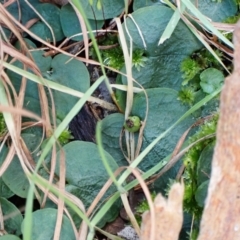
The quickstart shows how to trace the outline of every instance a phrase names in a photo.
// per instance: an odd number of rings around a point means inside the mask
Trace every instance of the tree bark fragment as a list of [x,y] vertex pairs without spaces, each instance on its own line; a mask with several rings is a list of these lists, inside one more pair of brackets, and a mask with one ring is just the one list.
[[205,240],[209,239],[214,240],[219,240],[223,239],[230,240],[240,240],[240,21],[236,26],[234,33],[234,43],[235,47],[234,56],[234,70],[232,75],[227,78],[221,94],[220,107],[220,116],[217,129],[217,141],[213,157],[212,170],[208,193],[204,211],[201,222],[200,232],[198,240]]
[[178,237],[181,230],[183,219],[183,212],[182,208],[183,202],[184,188],[183,184],[175,183],[171,188],[169,192],[169,196],[167,200],[160,194],[157,195],[154,201],[155,223],[151,222],[151,216],[149,211],[145,212],[142,217],[141,234],[141,240],[151,240],[151,234],[152,236],[151,228],[152,224],[155,224],[155,236],[154,240],[178,240]]

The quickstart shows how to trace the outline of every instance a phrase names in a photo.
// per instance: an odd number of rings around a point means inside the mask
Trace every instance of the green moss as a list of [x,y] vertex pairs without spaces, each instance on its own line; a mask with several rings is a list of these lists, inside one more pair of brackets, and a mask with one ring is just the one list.
[[122,68],[124,65],[124,59],[122,49],[119,47],[114,47],[114,48],[106,50],[103,50],[102,53],[104,61],[105,64],[113,68],[118,70]]
[[[74,138],[71,134],[71,132],[70,131],[66,129],[66,130],[63,131],[59,137],[58,140],[61,146],[65,145],[66,144],[72,139]],[[41,145],[41,149],[43,150],[48,142],[49,140],[49,138],[48,138],[44,139],[44,140]],[[58,149],[58,144],[57,147]]]
[[0,113],[0,138],[5,132],[6,134],[7,128],[7,127],[2,113]]
[[140,49],[137,49],[133,51],[132,63],[134,67],[136,67],[137,70],[140,71],[141,67],[145,67],[145,62],[149,60],[145,57],[144,56],[144,51]]
[[[207,49],[203,49],[198,52],[194,53],[191,57],[188,57],[182,61],[180,68],[181,72],[183,73],[182,77],[183,81],[182,85],[186,85],[191,81],[194,79],[198,78],[198,81],[200,81],[199,78],[200,73],[204,70],[211,67],[216,68],[222,71],[223,69],[221,65],[218,61]],[[215,51],[214,49],[215,54],[222,60],[223,55],[222,52],[217,49]]]
[[[183,74],[182,76],[183,80],[182,85],[184,86],[178,93],[178,100],[179,100],[184,104],[186,104],[190,106],[194,104],[196,99],[199,92],[202,88],[200,84],[201,79],[200,78],[201,73],[206,69],[209,68],[215,68],[223,72],[224,74],[224,70],[222,66],[216,58],[206,49],[203,49],[199,51],[192,54],[192,56],[185,58],[182,62],[180,66],[180,69]],[[217,49],[213,50],[220,60],[222,60],[223,56],[222,52]]]
[[189,237],[189,240],[197,240],[198,234],[199,234],[199,230],[195,228],[196,229],[193,229],[191,233],[188,233]]
[[185,85],[197,75],[201,71],[201,67],[196,60],[192,59],[189,57],[188,57],[181,63],[181,67],[180,68],[183,73],[183,74],[182,78],[184,79],[183,84],[184,85]]
[[[123,53],[122,49],[120,45],[116,46],[113,46],[119,43],[118,42],[118,37],[115,35],[108,34],[107,36],[99,40],[98,43],[100,46],[104,46],[107,48],[105,49],[100,49],[100,52],[105,65],[109,65],[108,66],[113,68],[119,70],[125,65],[125,62]],[[132,65],[137,68],[139,72],[141,68],[145,66],[145,61],[146,63],[147,59],[144,55],[144,51],[140,49],[135,49],[132,54]],[[93,59],[97,60],[97,56],[93,47],[90,50],[90,54],[93,58]]]
[[179,100],[183,103],[185,104],[192,105],[195,99],[195,94],[194,90],[190,87],[185,87],[181,89],[178,94],[178,100]]
[[[142,215],[144,212],[149,210],[149,205],[147,200],[145,199],[143,200],[142,200],[136,208],[135,210],[135,214],[136,220],[137,220],[140,225],[142,220]],[[151,192],[151,197],[154,202],[154,200],[157,194],[154,191],[152,194]]]
[[61,134],[58,139],[61,145],[63,145],[67,144],[70,140],[74,138],[71,134],[72,133],[68,130],[64,130]]
[[[240,18],[240,14],[239,14],[235,16],[231,16],[227,18],[222,22],[226,23],[233,24],[237,23]],[[227,39],[232,40],[233,34],[234,33],[227,33],[227,34],[222,31]],[[236,0],[236,2],[239,6],[240,1],[238,0]]]
[[[185,166],[184,179],[185,186],[184,199],[184,210],[194,215],[197,221],[201,218],[203,208],[199,206],[198,205],[195,199],[195,194],[198,187],[197,182],[197,166],[199,158],[203,149],[214,140],[212,139],[208,139],[198,143],[187,152],[184,157],[183,160]],[[192,143],[208,135],[216,132],[218,117],[219,117],[217,113],[216,113],[212,119],[208,121],[207,120],[191,138],[190,136],[190,143]]]

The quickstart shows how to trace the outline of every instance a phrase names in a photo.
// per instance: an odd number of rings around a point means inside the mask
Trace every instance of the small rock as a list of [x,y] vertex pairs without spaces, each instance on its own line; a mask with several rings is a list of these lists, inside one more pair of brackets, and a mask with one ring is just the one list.
[[139,238],[136,232],[133,227],[129,226],[127,226],[119,232],[118,233],[117,232],[118,236],[122,237],[127,240],[139,240]]

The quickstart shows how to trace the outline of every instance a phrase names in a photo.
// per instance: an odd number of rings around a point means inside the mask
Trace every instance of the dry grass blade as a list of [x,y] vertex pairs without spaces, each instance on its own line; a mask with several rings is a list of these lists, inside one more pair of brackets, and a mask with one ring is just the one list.
[[70,3],[74,10],[79,20],[80,25],[82,30],[83,39],[85,48],[84,47],[85,51],[85,57],[87,62],[89,59],[89,49],[88,44],[89,40],[88,37],[88,33],[86,25],[84,21],[84,19],[81,14],[77,9],[74,4],[71,3],[71,1],[68,3]]
[[[121,23],[119,18],[115,18],[116,23],[118,28],[120,41],[124,56],[124,58],[126,69],[128,85],[127,95],[126,106],[125,114],[125,118],[126,120],[130,113],[132,108],[133,98],[133,90],[132,71],[132,59],[131,54],[132,56],[132,50],[131,45],[129,51],[128,48],[123,30]],[[129,34],[130,39],[130,46],[132,43],[132,40]],[[126,30],[127,32],[127,28],[125,26]]]
[[[145,182],[142,178],[139,172],[135,169],[131,169],[133,168],[130,169],[138,181],[142,188],[148,202],[150,215],[150,220],[152,223],[156,222],[156,218],[154,209],[154,205],[152,200],[150,192]],[[151,231],[149,240],[155,240],[156,238],[155,231],[156,233],[156,228],[155,224],[152,224],[151,226],[150,233]]]
[[128,203],[127,193],[122,193],[121,196],[122,202],[127,214],[129,218],[131,223],[135,230],[138,235],[139,237],[140,235],[140,229],[135,217],[131,209],[129,202]]
[[5,159],[0,168],[0,178],[6,170],[10,164],[15,154],[15,150],[12,144],[11,147],[10,146],[9,151],[6,157],[5,158]]
[[0,104],[0,112],[5,112],[12,113],[20,115],[27,117],[32,118],[37,120],[43,124],[45,124],[45,122],[37,115],[27,110],[17,108],[9,106],[5,106]]
[[[132,19],[130,20],[132,20],[134,24],[137,29],[141,39],[145,50],[147,49],[147,46],[145,40],[141,31],[138,25],[135,20],[130,13],[129,15],[128,13],[128,17]],[[130,36],[129,32],[128,35]]]
[[183,134],[179,140],[173,152],[171,160],[172,159],[179,153],[179,152],[187,136],[191,129],[198,126],[203,124],[206,120],[210,120],[213,116],[214,115],[210,115],[208,116],[207,116],[198,120],[187,129]]
[[17,59],[25,65],[30,68],[34,71],[36,75],[40,75],[40,72],[38,68],[32,59],[30,59],[22,53],[17,50],[11,46],[8,45],[4,42],[2,42],[3,51],[7,54],[16,59]]
[[[101,190],[95,198],[91,205],[90,206],[87,211],[87,216],[90,216],[93,211],[96,207],[99,202],[113,182],[111,178],[109,178],[107,182],[104,185]],[[117,177],[125,168],[126,167],[121,167],[119,168],[114,172],[114,176]]]
[[[37,66],[33,60],[29,51],[26,46],[26,45],[21,36],[16,28],[12,23],[12,19],[8,12],[4,12],[7,16],[6,18],[5,16],[6,23],[14,34],[16,31],[16,35],[21,45],[23,53],[21,53],[17,50],[3,42],[1,43],[3,47],[3,51],[8,54],[14,58],[18,59],[19,61],[23,63],[24,67],[25,70],[26,66],[32,69],[32,70],[36,75],[41,77],[41,75],[40,71]],[[48,103],[45,91],[43,87],[44,86],[38,85],[39,91],[39,95],[41,100],[40,102],[42,114],[42,118],[45,120],[46,124],[46,133],[48,137],[52,129],[51,126],[49,114],[48,109]],[[18,101],[16,101],[17,105],[20,107],[22,107],[25,89],[24,84],[26,87],[26,82],[27,80],[23,78],[19,95]],[[17,131],[20,132],[21,120],[19,117],[17,126]],[[28,57],[24,56],[27,54]],[[53,116],[55,116],[54,113],[53,111]]]
[[[58,208],[57,219],[54,234],[54,240],[56,240],[60,239],[61,228],[62,224],[64,207],[64,201],[63,199],[59,197],[58,202]],[[63,150],[61,150],[60,155],[60,165],[59,180],[58,184],[59,186],[59,190],[63,193],[65,190],[65,180],[66,182],[65,176],[66,172],[65,159],[65,154]],[[55,159],[56,161],[56,158]]]
[[[97,227],[96,226],[96,230],[103,234],[103,235],[107,237],[107,239],[116,240],[125,240],[123,238],[119,237],[118,237],[107,232],[102,230],[103,229],[101,229]],[[86,240],[84,239],[79,239],[82,240]]]
[[[205,35],[204,35],[199,31],[197,29],[184,14],[181,14],[181,17],[183,21],[184,21],[186,25],[199,40],[199,41],[203,43],[203,44],[209,51],[218,61],[224,68],[228,73],[229,71],[228,69],[219,57],[213,50],[209,44],[207,43],[209,42]],[[201,14],[197,9],[196,12],[200,14],[202,16],[201,18],[208,28],[211,29],[213,34],[216,34],[216,36],[219,36],[221,40],[223,40],[224,43],[225,41],[224,42],[225,39],[228,44],[231,48],[231,44],[232,45],[230,41],[223,36],[223,35],[219,33],[219,31],[210,24],[210,21],[206,19],[206,17]],[[186,5],[186,7],[189,7],[192,12],[195,8],[194,5],[193,8],[188,6],[188,5],[193,5],[187,0],[183,0],[181,1],[177,0],[177,5],[180,12],[182,1],[186,1],[189,3],[184,5]],[[200,23],[202,23],[201,21]]]

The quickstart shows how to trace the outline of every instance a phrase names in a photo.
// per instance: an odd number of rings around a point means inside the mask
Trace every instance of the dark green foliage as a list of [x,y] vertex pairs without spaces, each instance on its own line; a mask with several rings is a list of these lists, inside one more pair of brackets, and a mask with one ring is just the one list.
[[[147,96],[142,92],[134,94],[133,108],[131,114],[147,120],[143,135],[142,151],[177,121],[196,103],[220,87],[226,74],[220,64],[206,49],[200,50],[202,45],[181,19],[171,37],[158,47],[159,40],[174,12],[171,8],[156,0],[134,0],[131,20],[130,16],[123,20],[123,28],[129,49],[130,36],[133,42],[132,63],[133,78],[145,88]],[[87,142],[68,142],[72,138],[70,132],[65,130],[58,139],[63,146],[62,150],[65,154],[66,174],[66,190],[80,199],[87,209],[109,177],[105,169],[96,144]],[[197,238],[199,224],[206,194],[211,167],[211,162],[214,143],[214,139],[203,141],[194,147],[185,155],[183,160],[186,167],[184,178],[185,184],[184,207],[185,211],[195,218],[191,235],[192,240]],[[90,78],[85,63],[59,53],[54,56],[45,57],[45,50],[37,50],[44,46],[37,40],[33,43],[26,38],[27,45],[34,50],[31,54],[42,76],[54,82],[54,86],[62,85],[84,93],[90,88]],[[143,159],[138,167],[147,174],[149,170],[159,171],[167,162],[167,156],[172,154],[177,142],[187,128],[194,123],[199,116],[205,116],[216,109],[217,103],[208,104],[190,115],[167,133]],[[1,206],[5,215],[8,210],[14,209],[17,217],[4,222],[6,228],[9,233],[16,231],[14,235],[20,235],[20,225],[22,217],[5,198],[9,198],[14,194],[24,198],[28,197],[29,181],[23,169],[19,158],[16,154],[0,180]],[[82,32],[81,25],[75,12],[69,4],[60,7],[52,4],[31,0],[32,4],[52,28],[58,47],[62,44],[66,37]],[[121,133],[124,132],[124,114],[116,113],[108,116],[102,120],[101,130],[105,156],[109,165],[114,172],[119,166],[129,166],[125,158],[126,146],[122,137],[122,150],[119,145]],[[123,13],[125,1],[121,0],[79,0],[80,3],[92,29],[106,28],[111,20]],[[126,73],[122,47],[118,36],[110,31],[103,34],[101,30],[101,34],[94,32],[105,65]],[[237,5],[234,0],[224,0],[217,2],[207,0],[199,2],[199,9],[214,21],[236,22]],[[56,220],[57,211],[53,209],[42,209],[33,213],[32,239],[42,239],[47,240],[52,239]],[[49,112],[53,109],[52,95],[57,117],[62,121],[80,98],[52,89],[50,93],[47,89],[49,104]],[[31,154],[36,164],[42,151],[40,147],[43,138],[43,144],[48,141],[42,132],[32,128],[26,129],[21,135]],[[23,108],[42,116],[39,94],[39,88],[35,82],[27,80]],[[24,0],[19,0],[8,7],[9,12],[24,25],[30,20],[38,16],[29,7]],[[154,190],[163,191],[173,183],[180,166],[181,162],[176,165],[154,183]],[[191,138],[186,138],[189,144],[211,133],[215,133],[218,116],[216,115],[213,119],[205,123]],[[41,19],[29,29],[42,39],[53,43],[52,33]],[[117,201],[97,223],[101,227],[118,216],[120,205]],[[69,220],[64,215],[61,235],[60,239],[75,239]],[[13,86],[18,94],[22,83],[22,77],[14,72],[6,71]],[[118,190],[112,185],[99,203],[98,208]],[[1,150],[0,159],[1,166],[5,159],[10,148],[5,144]],[[136,208],[138,216],[148,209],[148,202],[144,201]],[[70,214],[74,222],[78,228],[81,220],[74,211],[69,209]],[[126,94],[116,94],[123,110],[126,105]],[[0,137],[7,129],[2,114],[0,114]],[[58,178],[60,166],[61,150],[57,154],[57,165],[54,177]],[[127,84],[126,76],[118,74],[117,84]],[[48,174],[42,167],[39,172],[40,175],[49,178]],[[221,51],[214,50],[221,60],[226,61]],[[97,61],[95,50],[90,49],[91,57]],[[15,61],[12,65],[23,69],[22,63]],[[81,41],[83,37],[74,37],[72,41]],[[147,102],[146,97],[148,101],[149,112],[146,117]],[[11,239],[6,234],[2,239]],[[23,122],[31,120],[24,117]],[[45,158],[48,165],[50,157]],[[64,48],[70,43],[66,41]],[[20,49],[18,43],[15,48]],[[213,99],[218,103],[218,98]],[[138,137],[137,131],[134,138]],[[156,197],[154,192],[151,197]],[[22,33],[26,37],[30,37],[26,34]]]

